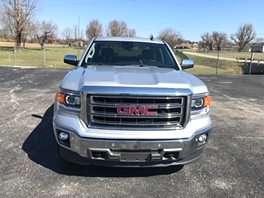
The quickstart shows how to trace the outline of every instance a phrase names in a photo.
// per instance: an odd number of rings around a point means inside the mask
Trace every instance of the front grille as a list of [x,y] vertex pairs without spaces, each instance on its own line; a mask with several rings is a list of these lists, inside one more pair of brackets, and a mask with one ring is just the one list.
[[[150,96],[124,96],[102,95],[87,95],[87,122],[89,126],[94,127],[104,127],[127,128],[136,128],[179,127],[183,126],[186,118],[185,117],[187,97],[183,96],[182,97]],[[118,112],[119,106],[121,110]]]

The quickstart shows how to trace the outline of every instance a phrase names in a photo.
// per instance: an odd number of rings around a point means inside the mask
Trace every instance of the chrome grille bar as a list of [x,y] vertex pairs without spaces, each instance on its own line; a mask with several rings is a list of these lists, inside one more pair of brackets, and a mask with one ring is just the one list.
[[[181,127],[184,125],[186,108],[187,96],[128,96],[106,95],[87,95],[87,122],[90,127],[101,127],[124,128],[135,128],[139,127],[141,128],[174,127]],[[133,106],[138,107],[145,106],[150,106],[154,105],[158,108],[155,111],[156,115],[145,115],[140,113],[136,114],[122,115],[118,114],[117,110],[118,106]]]

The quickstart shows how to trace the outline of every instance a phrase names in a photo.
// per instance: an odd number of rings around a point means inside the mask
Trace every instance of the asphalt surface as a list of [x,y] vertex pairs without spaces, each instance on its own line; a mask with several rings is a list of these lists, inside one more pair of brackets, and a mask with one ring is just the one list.
[[198,75],[208,86],[212,96],[211,116],[213,121],[213,129],[209,143],[204,152],[202,159],[197,163],[179,167],[138,169],[133,168],[111,168],[91,166],[82,166],[66,163],[59,157],[56,146],[51,123],[53,111],[53,101],[60,82],[68,70],[44,69],[28,69],[0,67],[0,91],[1,95],[0,110],[0,197],[75,197],[136,197],[200,197],[204,198],[221,197],[264,197],[264,88],[264,76],[228,75]]

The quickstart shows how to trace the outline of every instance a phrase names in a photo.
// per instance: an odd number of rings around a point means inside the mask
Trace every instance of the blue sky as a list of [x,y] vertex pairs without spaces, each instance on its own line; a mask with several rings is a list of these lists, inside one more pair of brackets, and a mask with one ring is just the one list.
[[41,10],[36,16],[38,20],[52,21],[58,25],[60,32],[67,27],[72,27],[80,22],[80,28],[84,30],[91,19],[98,19],[105,30],[109,21],[114,20],[122,20],[127,23],[128,28],[134,28],[137,32],[137,36],[142,37],[149,37],[150,34],[157,36],[160,31],[166,28],[171,28],[180,32],[183,38],[193,41],[199,41],[202,33],[216,31],[223,32],[229,35],[236,32],[240,24],[249,23],[253,24],[254,29],[257,34],[257,37],[264,38],[264,0],[73,0],[40,0]]

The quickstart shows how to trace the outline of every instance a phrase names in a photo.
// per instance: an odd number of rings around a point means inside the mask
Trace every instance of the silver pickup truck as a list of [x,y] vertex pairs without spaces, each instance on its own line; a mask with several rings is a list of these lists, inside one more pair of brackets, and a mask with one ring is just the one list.
[[126,37],[97,37],[90,41],[80,60],[74,55],[66,55],[63,62],[76,66],[63,79],[55,99],[53,125],[55,137],[58,144],[60,156],[68,161],[79,164],[92,164],[106,166],[117,166],[140,167],[182,165],[196,161],[201,157],[203,150],[207,143],[212,126],[209,111],[211,100],[208,89],[204,83],[193,75],[182,70],[193,67],[193,61],[188,59],[184,60],[179,64],[173,51],[163,40]]

